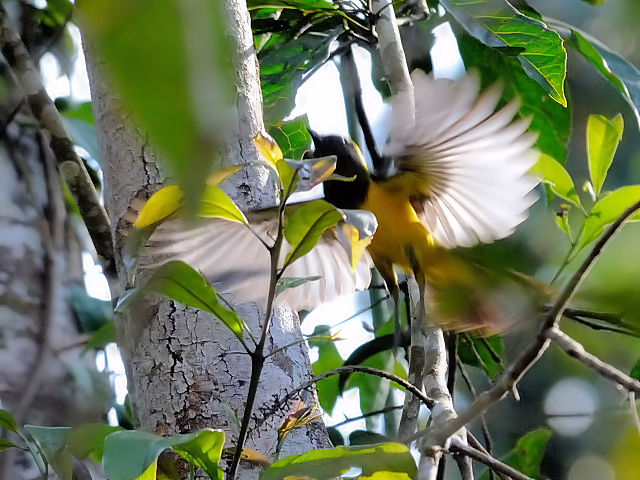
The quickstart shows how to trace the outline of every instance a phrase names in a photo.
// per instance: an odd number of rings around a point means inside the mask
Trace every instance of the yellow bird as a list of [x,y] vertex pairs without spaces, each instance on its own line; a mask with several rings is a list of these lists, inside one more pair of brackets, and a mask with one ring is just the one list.
[[[520,108],[517,99],[496,111],[502,89],[496,84],[481,94],[479,76],[470,73],[459,82],[435,78],[416,70],[412,75],[414,99],[397,97],[392,100],[391,134],[384,152],[388,164],[384,172],[369,172],[358,147],[342,137],[313,135],[315,157],[336,155],[336,173],[351,180],[328,180],[324,182],[325,200],[341,209],[362,209],[374,213],[378,227],[359,228],[363,237],[374,233],[366,254],[353,269],[349,242],[345,241],[340,226],[327,231],[313,250],[290,265],[284,275],[298,278],[321,277],[285,291],[277,299],[299,309],[308,309],[336,297],[369,286],[371,258],[397,301],[398,297],[395,266],[422,275],[431,288],[430,303],[440,324],[454,323],[454,328],[473,328],[491,323],[497,309],[490,300],[491,293],[479,271],[457,257],[449,249],[490,242],[509,236],[526,217],[528,209],[537,197],[532,191],[539,181],[526,174],[536,161],[535,134],[528,132],[529,119],[513,120]],[[201,270],[223,294],[228,294],[234,302],[255,301],[264,304],[269,276],[270,256],[264,245],[273,243],[277,217],[270,210],[246,213],[250,226],[221,219],[206,219],[195,225],[182,219],[171,219],[161,224],[151,237],[146,255],[167,260],[182,260]],[[285,242],[280,267],[291,246]]]

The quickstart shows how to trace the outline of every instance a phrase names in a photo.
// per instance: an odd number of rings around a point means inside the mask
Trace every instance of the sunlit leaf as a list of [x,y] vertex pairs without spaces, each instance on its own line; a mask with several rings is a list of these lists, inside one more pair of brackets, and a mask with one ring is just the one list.
[[216,291],[201,274],[185,263],[180,261],[174,261],[166,263],[155,269],[152,275],[143,286],[127,291],[119,300],[116,310],[121,311],[127,307],[135,298],[144,293],[159,293],[186,305],[206,311],[210,313],[225,325],[242,341],[243,337],[243,330],[249,330],[245,323],[236,312],[225,307],[220,302]]
[[[155,2],[140,0],[93,0],[81,3],[79,11],[89,43],[99,52],[103,67],[121,96],[125,109],[131,111],[141,126],[148,132],[155,147],[161,150],[171,172],[186,193],[186,204],[193,207],[204,188],[206,178],[214,162],[220,161],[219,151],[233,125],[237,125],[236,91],[228,55],[228,29],[222,2],[191,1],[186,4],[174,0]],[[160,25],[163,34],[157,34]]]
[[587,147],[589,170],[592,183],[596,194],[596,198],[599,197],[602,187],[606,179],[608,171],[611,165],[624,130],[624,123],[622,115],[619,114],[613,118],[609,119],[601,115],[590,115],[587,124]]
[[223,479],[222,472],[218,465],[225,437],[224,432],[220,431],[207,429],[185,434],[168,437],[162,437],[139,431],[121,431],[113,433],[107,437],[104,448],[103,465],[110,480],[155,479],[156,463],[159,456],[164,450],[171,448],[185,458],[204,469],[213,479]]
[[200,200],[198,211],[198,216],[209,218],[220,218],[245,224],[248,224],[246,217],[226,193],[218,187],[207,185]]
[[308,120],[306,114],[293,119],[272,124],[268,126],[269,132],[277,142],[283,150],[284,157],[294,159],[301,159],[309,147],[311,141],[311,137],[307,128]]
[[233,174],[244,168],[248,164],[244,163],[239,165],[234,165],[230,167],[224,168],[217,170],[210,174],[207,178],[207,185],[215,187],[219,186],[223,181]]
[[329,478],[338,476],[353,467],[362,469],[362,475],[368,475],[384,473],[404,473],[411,479],[417,478],[417,467],[408,447],[398,443],[384,443],[375,445],[352,447],[339,446],[332,449],[323,449],[313,450],[300,455],[295,455],[284,458],[273,464],[263,472],[262,480],[276,480],[291,475],[311,475],[315,478]]
[[541,154],[539,159],[535,166],[531,169],[531,173],[538,176],[546,184],[550,187],[553,193],[582,209],[582,205],[578,196],[572,179],[569,174],[563,166],[553,158],[545,154]]
[[[599,237],[607,225],[612,223],[628,208],[640,200],[640,185],[622,187],[604,196],[593,206],[591,211],[584,224],[582,234],[579,240],[581,249]],[[637,213],[630,218],[630,221],[639,221],[640,217]]]
[[30,425],[25,425],[25,429],[35,440],[48,463],[49,463],[61,480],[72,480],[73,472],[73,464],[71,454],[67,445],[67,440],[71,427],[46,427]]
[[184,196],[182,189],[177,185],[171,185],[161,189],[149,198],[139,213],[133,227],[141,229],[163,220],[176,212],[182,207]]
[[299,208],[289,217],[284,230],[285,237],[292,248],[285,261],[286,266],[308,253],[316,244],[326,230],[334,226],[344,218],[343,214],[332,205],[325,201],[321,200],[309,201]]
[[259,152],[264,158],[275,166],[279,160],[283,160],[283,153],[277,142],[270,136],[260,131],[253,140]]
[[467,0],[441,0],[441,3],[468,32],[487,46],[494,47],[509,47],[518,49],[519,53],[517,57],[527,74],[542,86],[556,102],[566,107],[567,103],[564,92],[564,84],[566,72],[566,53],[560,36],[540,21],[523,15],[505,0],[478,0],[471,2]]
[[526,74],[516,59],[499,53],[494,49],[486,46],[469,35],[462,35],[458,40],[460,51],[467,69],[473,68],[479,71],[485,87],[497,81],[501,82],[504,90],[503,99],[508,101],[516,97],[520,99],[521,105],[520,112],[522,116],[532,118],[530,130],[539,133],[536,147],[562,164],[566,161],[568,148],[567,147],[571,131],[572,110],[570,99],[567,109],[553,100],[546,94],[544,88]]
[[296,191],[308,191],[317,185],[333,177],[333,173],[336,166],[337,157],[334,155],[324,157],[303,159],[304,160],[291,160],[287,159],[286,163],[297,172]]
[[68,436],[67,440],[71,453],[76,457],[81,459],[91,455],[91,458],[99,464],[102,460],[105,438],[116,431],[122,430],[122,427],[117,427],[102,423],[91,423],[81,425],[72,429]]

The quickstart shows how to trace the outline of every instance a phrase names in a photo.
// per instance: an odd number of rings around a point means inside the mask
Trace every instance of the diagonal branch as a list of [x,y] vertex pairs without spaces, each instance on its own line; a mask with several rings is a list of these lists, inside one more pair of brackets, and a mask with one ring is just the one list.
[[43,86],[40,75],[19,35],[11,26],[5,10],[0,3],[0,49],[22,89],[28,104],[41,129],[47,132],[49,138],[49,146],[53,152],[60,170],[79,208],[92,240],[98,254],[103,260],[107,277],[115,273],[113,246],[109,219],[104,208],[99,201],[99,196],[82,161],[75,151],[74,146],[67,133],[59,113]]
[[449,450],[467,456],[484,464],[497,473],[509,476],[510,477],[515,480],[532,480],[532,478],[523,474],[517,470],[487,454],[469,446],[457,437],[452,437]]
[[627,208],[613,224],[611,224],[596,243],[589,254],[571,278],[553,305],[543,318],[543,325],[538,335],[507,368],[492,388],[484,392],[464,411],[458,416],[439,428],[429,428],[417,433],[415,437],[427,436],[431,437],[431,443],[441,444],[461,428],[497,403],[505,397],[528,370],[534,365],[547,349],[550,341],[547,337],[547,332],[556,327],[568,302],[579,286],[592,266],[599,257],[603,249],[621,228],[625,221],[640,209],[640,201]]

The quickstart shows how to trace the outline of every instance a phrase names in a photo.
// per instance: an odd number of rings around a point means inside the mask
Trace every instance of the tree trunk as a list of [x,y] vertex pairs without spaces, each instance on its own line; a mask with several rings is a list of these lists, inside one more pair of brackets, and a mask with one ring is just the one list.
[[[70,286],[73,282],[82,284],[82,272],[79,247],[66,215],[59,177],[51,154],[27,109],[23,108],[12,118],[23,97],[5,69],[0,78],[10,88],[0,107],[0,125],[4,125],[0,145],[0,274],[0,396],[3,408],[12,413],[20,426],[26,423],[41,425],[70,425],[102,419],[110,404],[110,398],[89,398],[72,376],[72,367],[96,371],[92,354],[79,359],[80,347],[68,348],[79,335],[78,326],[69,304]],[[38,471],[27,456],[13,449],[0,454],[0,478],[8,480],[38,477]]]
[[[119,343],[127,371],[128,387],[134,410],[135,421],[140,428],[160,435],[191,431],[206,427],[223,429],[227,434],[227,446],[234,446],[238,429],[233,418],[229,418],[229,405],[241,419],[246,399],[251,363],[232,334],[207,314],[157,296],[142,301],[140,306],[120,318],[118,322]],[[112,221],[117,260],[120,294],[126,286],[127,269],[122,259],[123,240],[131,226],[124,218],[135,198],[147,198],[161,186],[164,176],[162,165],[145,136],[125,112],[126,108],[107,81],[105,67],[90,44],[85,44],[95,117],[104,164],[106,206]],[[224,154],[228,165],[256,161],[259,157],[251,139],[262,129],[262,103],[257,62],[254,51],[248,12],[243,1],[229,0],[226,5],[232,48],[229,54],[236,75],[238,127]],[[256,401],[256,416],[262,417],[264,409],[310,376],[311,370],[306,345],[299,344],[269,358],[264,370]],[[275,204],[275,191],[266,169],[255,167],[226,188],[243,209]],[[329,445],[326,429],[319,421],[293,432],[282,447],[282,456]],[[276,309],[267,351],[302,339],[297,315],[289,309]],[[289,411],[279,411],[259,429],[251,428],[248,445],[271,459],[276,448],[278,427]],[[257,335],[264,315],[254,304],[243,304],[237,309]],[[246,467],[240,478],[258,477],[256,467]],[[308,395],[307,406],[315,401],[314,395]]]

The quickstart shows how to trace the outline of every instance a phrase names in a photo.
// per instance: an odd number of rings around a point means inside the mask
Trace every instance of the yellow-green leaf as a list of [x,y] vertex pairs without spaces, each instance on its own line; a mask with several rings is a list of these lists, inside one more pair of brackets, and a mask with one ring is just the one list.
[[241,164],[217,170],[210,174],[207,180],[207,185],[216,187],[220,185],[224,180],[236,172],[243,168],[248,164]]
[[260,154],[268,161],[276,167],[278,161],[283,159],[283,154],[279,146],[271,136],[265,132],[259,132],[254,139],[254,142]]
[[344,218],[344,215],[332,205],[323,200],[317,200],[306,203],[300,207],[289,217],[284,231],[285,237],[293,249],[287,256],[284,265],[288,265],[306,254],[315,246],[322,235],[327,229],[333,227]]
[[161,221],[178,211],[182,206],[184,198],[184,194],[181,188],[177,185],[172,185],[163,188],[151,196],[139,213],[134,225],[137,228],[144,228]]
[[600,193],[623,133],[624,127],[623,115],[619,114],[611,119],[601,115],[590,115],[587,124],[587,147],[589,170],[593,186],[597,197],[599,197]]
[[573,181],[571,177],[564,167],[552,157],[543,153],[540,157],[538,161],[531,170],[531,173],[538,176],[542,182],[546,183],[556,195],[572,203],[583,210],[581,203],[576,191]]
[[199,205],[198,215],[202,217],[213,218],[221,218],[241,223],[248,224],[246,217],[226,193],[218,187],[207,185],[204,192]]

